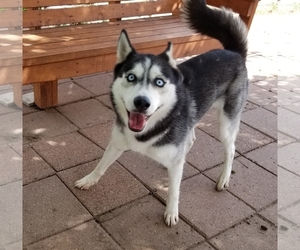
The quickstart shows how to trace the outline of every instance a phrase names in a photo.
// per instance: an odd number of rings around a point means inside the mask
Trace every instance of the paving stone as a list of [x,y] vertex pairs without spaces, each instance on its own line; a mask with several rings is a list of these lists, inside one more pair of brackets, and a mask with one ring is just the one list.
[[28,106],[23,104],[22,109],[23,115],[25,115],[36,112],[40,111],[42,110],[38,108],[35,104],[32,106]]
[[60,85],[64,83],[72,81],[72,79],[70,78],[66,78],[64,79],[59,79],[58,82],[59,86]]
[[0,230],[0,249],[2,249],[6,246],[16,242],[22,240],[22,181],[17,181],[6,185],[0,186],[0,195],[1,199],[0,204],[0,219],[1,223]]
[[266,134],[275,139],[277,138],[277,115],[273,113],[262,108],[258,108],[260,109],[251,110],[242,114],[242,122],[243,122],[260,131]]
[[[278,49],[278,61],[280,65],[278,74],[285,76],[289,76],[298,75],[299,73],[299,69],[298,71],[300,65],[299,54],[297,50],[296,49],[295,40],[293,43],[290,39],[290,41],[283,43],[279,44]],[[286,32],[284,32],[283,34],[282,32],[282,37],[289,37],[292,39],[297,39]],[[288,25],[287,23],[280,29],[286,31],[286,26]],[[294,19],[293,21],[299,21]],[[292,19],[289,20],[292,21]]]
[[[295,87],[297,88],[293,88],[292,91],[294,93],[300,94],[300,87]],[[296,103],[299,104],[299,103],[300,102]]]
[[113,107],[110,96],[109,94],[105,94],[107,95],[102,95],[98,97],[96,97],[96,99],[106,106],[113,110]]
[[94,96],[93,94],[74,83],[70,81],[58,85],[58,105],[63,105],[69,103],[86,99],[91,97]]
[[22,242],[20,239],[20,241],[7,245],[3,248],[1,249],[6,250],[19,250],[23,249],[22,246]]
[[248,75],[249,83],[251,84],[256,82],[263,81],[265,79],[266,79],[265,73],[264,75],[263,72],[260,71],[262,70],[251,70],[251,72],[249,72],[249,66],[248,68]]
[[300,103],[294,103],[291,105],[285,105],[283,108],[287,109],[294,112],[298,114],[300,114]]
[[253,85],[250,84],[249,89],[248,97],[247,100],[258,105],[268,105],[277,101],[277,95],[274,93],[270,91],[260,87]]
[[215,186],[216,184],[203,175],[198,175],[182,182],[181,187],[179,210],[182,215],[208,238],[213,236],[244,219],[253,213],[253,210],[240,200],[226,191],[222,192],[216,191]]
[[224,153],[223,148],[220,142],[202,131],[198,129],[195,129],[196,138],[197,138],[193,146],[190,151],[187,155],[186,159],[188,163],[189,163],[201,171],[205,170],[209,168],[217,165],[223,162],[224,158]]
[[199,234],[182,220],[175,226],[169,229],[165,224],[163,219],[164,207],[163,205],[151,196],[147,196],[111,212],[99,218],[99,220],[103,226],[124,248],[129,250],[152,249],[186,249],[199,242],[203,241],[203,237]]
[[275,225],[277,226],[277,221],[278,219],[277,214],[278,216],[277,204],[273,204],[275,205],[272,205],[267,208],[266,208],[259,212],[259,214],[271,222]]
[[279,88],[291,91],[293,89],[299,87],[300,79],[300,77],[299,76],[295,76],[292,75],[288,76],[287,76],[282,79],[281,78],[278,82],[278,86]]
[[[249,204],[257,210],[265,207],[277,200],[277,177],[253,163],[243,157],[238,157],[240,158],[235,159],[233,165],[233,169],[234,173],[232,174],[228,190],[235,195],[244,201]],[[215,181],[217,181],[221,172],[221,167],[217,167],[212,169],[205,172],[204,174],[209,177]]]
[[300,193],[295,191],[300,189],[300,177],[280,167],[278,169],[278,207],[279,211],[280,211],[290,205],[300,200]]
[[[133,152],[126,152],[117,160],[135,176],[149,187],[153,192],[157,192],[161,197],[166,198],[167,193],[168,189],[168,177],[167,170],[163,166],[151,159],[146,156]],[[184,165],[184,170],[182,179],[188,178],[199,173],[199,171],[194,168],[187,163]]]
[[121,249],[94,220],[80,225],[68,230],[31,245],[26,247],[26,250],[48,250],[52,249],[61,250],[73,250],[77,249],[98,250],[102,249],[105,250],[114,250]]
[[277,142],[276,144],[275,142],[268,145],[264,146],[263,147],[250,152],[245,155],[247,158],[261,166],[266,169],[277,175]]
[[[16,106],[6,106],[2,104],[0,104],[0,116],[2,115],[11,113],[15,112],[19,112],[21,110]],[[1,96],[1,92],[0,94]]]
[[246,101],[243,112],[244,112],[254,109],[258,108],[259,106],[255,104],[248,101]]
[[203,116],[197,124],[196,126],[199,128],[200,127],[205,126],[205,124],[209,124],[217,121],[217,113],[216,109],[212,108],[210,108],[207,113]]
[[22,141],[20,138],[20,141],[13,142],[8,144],[14,151],[22,157],[23,153],[23,148]]
[[75,182],[91,172],[97,165],[98,161],[94,161],[59,173],[59,175],[64,182],[76,196],[87,208],[93,215],[98,215],[120,206],[148,194],[149,192],[141,183],[126,171],[123,167],[116,163],[111,166],[101,178],[98,183],[94,185],[88,190],[81,190],[73,186]]
[[280,218],[278,218],[278,250],[297,250],[299,249],[300,239],[300,228],[287,222]]
[[300,206],[300,198],[298,202],[283,210],[279,212],[279,216],[280,215],[284,217],[295,224],[296,226],[300,227],[300,216],[299,212]]
[[[260,147],[273,141],[274,140],[245,124],[241,123],[240,122],[240,127],[238,135],[235,142],[236,150],[240,153],[245,153],[256,148]],[[219,138],[218,122],[213,122],[215,123],[208,123],[203,126],[199,127],[202,130],[216,138]]]
[[[264,56],[262,56],[258,54],[253,54],[255,55],[249,56],[247,57],[247,61],[246,63],[248,71],[248,77],[251,83],[263,80],[267,78],[275,77],[273,76],[276,75],[277,71],[277,62],[276,60],[272,60]],[[264,53],[266,53],[267,49],[264,49]]]
[[23,112],[20,111],[16,112],[10,113],[3,115],[0,116],[1,121],[0,126],[0,136],[1,134],[0,141],[0,145],[5,144],[16,142],[18,142],[22,140],[22,113]]
[[[252,250],[257,249],[272,250],[277,249],[277,231],[275,227],[256,216],[238,225],[233,228],[226,231],[220,235],[212,239],[211,242],[218,250],[238,249],[241,250]],[[263,226],[268,230],[264,230],[260,227],[262,227]]]
[[298,93],[293,92],[285,89],[278,88],[278,104],[281,105],[292,105],[294,103],[300,102],[300,94]]
[[288,110],[281,108],[279,108],[278,113],[278,130],[281,132],[285,133],[285,134],[295,138],[300,139],[300,132],[299,128],[300,120],[300,115],[297,114]]
[[277,102],[273,103],[272,103],[268,105],[263,105],[262,107],[276,114],[278,114],[278,106]]
[[91,219],[91,216],[81,203],[77,200],[63,183],[59,180],[57,176],[53,176],[27,185],[23,188],[23,222],[24,228],[23,239],[23,243],[25,246],[73,227]]
[[190,249],[188,250],[214,250],[214,248],[212,248],[209,244],[205,243],[202,243],[198,245],[197,246]]
[[74,81],[79,85],[96,95],[101,95],[106,94],[110,92],[110,87],[113,81],[113,77],[110,74],[104,73],[100,74],[93,74],[95,75],[86,76],[78,78],[74,78]]
[[17,181],[22,179],[22,158],[13,150],[8,146],[6,145],[0,145],[0,186],[11,182]]
[[37,141],[44,138],[52,138],[61,135],[73,132],[78,129],[72,124],[64,117],[55,110],[53,109],[49,109],[43,111],[32,113],[24,116],[23,121],[24,133],[23,131],[24,140],[31,142]]
[[298,142],[297,142],[285,146],[278,149],[278,165],[279,165],[291,171],[300,176],[300,143]]
[[255,85],[262,88],[267,90],[270,91],[275,88],[277,88],[277,85],[278,81],[277,77],[273,77],[269,78],[266,78],[260,81],[254,82],[254,86]]
[[113,129],[114,121],[109,121],[109,122],[102,124],[97,125],[92,127],[85,128],[80,130],[80,134],[81,133],[105,150],[108,145],[110,141],[111,137],[112,129]]
[[281,147],[287,145],[291,143],[296,142],[296,139],[290,137],[286,135],[279,132],[278,133],[278,147]]
[[23,183],[24,185],[49,176],[55,174],[55,171],[37,154],[30,146],[26,145],[23,150],[24,150],[23,161]]
[[74,124],[80,128],[84,128],[92,126],[114,120],[115,116],[114,112],[109,109],[102,104],[98,101],[94,99],[90,99],[81,102],[73,103],[57,108],[59,111],[61,113],[74,123]]
[[57,171],[58,171],[74,166],[87,162],[100,158],[103,154],[103,150],[83,136],[76,132],[65,135],[60,136],[46,140],[38,142],[32,144],[33,149],[49,164]]

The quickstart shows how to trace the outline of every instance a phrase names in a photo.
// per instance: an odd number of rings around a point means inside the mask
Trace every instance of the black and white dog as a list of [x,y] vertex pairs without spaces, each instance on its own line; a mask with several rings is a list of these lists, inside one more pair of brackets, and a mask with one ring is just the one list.
[[217,184],[217,189],[221,190],[228,186],[235,152],[235,141],[239,127],[241,113],[247,96],[248,80],[245,63],[247,52],[247,28],[238,15],[224,8],[219,9],[207,7],[204,0],[186,0],[183,7],[183,15],[190,27],[200,33],[218,39],[222,44],[225,50],[213,50],[197,56],[177,66],[172,55],[172,46],[170,42],[165,50],[161,55],[143,54],[137,53],[131,44],[125,29],[121,32],[117,48],[117,63],[114,70],[114,79],[111,89],[111,98],[117,117],[113,130],[111,140],[102,159],[93,172],[76,182],[75,186],[82,189],[87,189],[96,183],[110,165],[126,150],[132,150],[147,155],[168,168],[169,188],[166,209],[164,215],[165,222],[169,226],[175,225],[179,219],[178,205],[180,184],[186,155],[192,146],[195,139],[194,127],[210,107],[214,106],[218,112],[220,138],[225,149],[225,159],[223,169]]

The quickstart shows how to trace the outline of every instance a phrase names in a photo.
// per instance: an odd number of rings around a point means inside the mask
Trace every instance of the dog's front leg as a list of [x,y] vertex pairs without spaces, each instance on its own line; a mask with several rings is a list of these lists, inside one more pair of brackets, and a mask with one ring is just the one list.
[[118,158],[119,158],[124,151],[119,149],[111,142],[107,148],[102,158],[95,169],[92,172],[81,179],[75,182],[75,187],[82,189],[87,189],[91,186],[97,183],[100,178],[105,172],[110,165]]
[[179,211],[178,207],[179,201],[179,194],[180,186],[182,175],[183,170],[184,160],[179,160],[177,163],[172,166],[168,167],[169,186],[166,209],[164,215],[165,223],[169,226],[173,226],[177,224],[179,220]]

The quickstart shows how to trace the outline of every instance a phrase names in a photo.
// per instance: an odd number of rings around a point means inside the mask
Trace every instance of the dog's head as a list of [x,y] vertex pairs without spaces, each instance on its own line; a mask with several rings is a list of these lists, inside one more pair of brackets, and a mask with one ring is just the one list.
[[177,68],[176,63],[172,56],[172,44],[169,42],[165,51],[159,55],[145,54],[137,53],[131,44],[127,34],[124,29],[120,35],[117,47],[117,64],[114,71],[114,81],[112,87],[112,101],[116,111],[125,126],[128,124],[128,128],[132,131],[137,132],[141,132],[155,126],[156,123],[166,117],[177,101],[177,85],[182,83],[183,78],[181,73]]

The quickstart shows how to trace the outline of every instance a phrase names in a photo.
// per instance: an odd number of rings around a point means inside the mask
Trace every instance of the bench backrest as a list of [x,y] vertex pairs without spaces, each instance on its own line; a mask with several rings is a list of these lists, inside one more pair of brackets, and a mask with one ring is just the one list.
[[[174,15],[178,15],[182,0],[126,0],[122,1],[110,0],[23,0],[23,6],[24,10],[23,15],[23,28],[29,28],[54,27],[58,25],[75,25],[84,24],[92,22],[119,21],[125,18],[136,17],[149,16],[172,13]],[[207,4],[219,7],[223,6],[227,7],[240,14],[241,17],[249,27],[251,23],[258,0],[207,0]]]
[[23,7],[25,10],[23,16],[23,27],[36,27],[66,24],[72,25],[84,24],[88,22],[99,21],[97,22],[106,21],[118,21],[124,18],[136,17],[178,12],[181,2],[180,0],[140,0],[136,1],[132,0],[119,1],[113,0],[23,0]]

